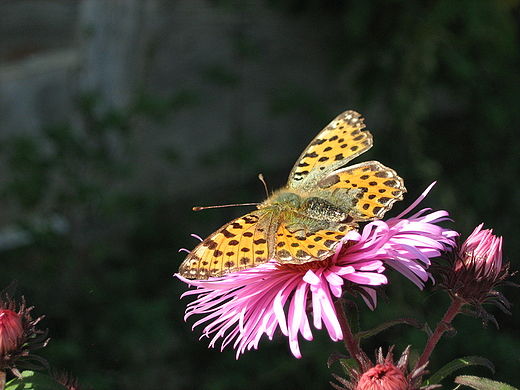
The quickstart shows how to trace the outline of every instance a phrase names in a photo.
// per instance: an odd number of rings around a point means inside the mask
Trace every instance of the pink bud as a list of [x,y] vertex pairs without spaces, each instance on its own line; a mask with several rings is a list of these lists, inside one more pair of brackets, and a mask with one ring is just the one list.
[[18,348],[18,343],[21,338],[23,334],[22,316],[14,311],[7,309],[0,309],[0,356],[4,356],[8,352]]
[[457,271],[464,266],[474,268],[477,278],[493,278],[498,275],[502,268],[502,237],[498,237],[492,234],[492,230],[486,229],[482,231],[483,223],[475,228],[473,232],[461,246],[459,255],[462,262],[455,265],[455,270]]
[[408,383],[407,379],[400,369],[388,361],[383,364],[378,364],[364,373],[359,380],[356,390],[406,390],[408,387]]

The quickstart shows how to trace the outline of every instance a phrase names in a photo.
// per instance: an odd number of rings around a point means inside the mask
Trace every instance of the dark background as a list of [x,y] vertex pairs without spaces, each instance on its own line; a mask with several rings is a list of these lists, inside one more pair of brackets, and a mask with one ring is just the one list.
[[[376,159],[397,170],[405,180],[409,195],[386,216],[393,216],[410,204],[431,181],[439,181],[422,206],[448,210],[455,222],[445,224],[466,236],[481,222],[504,237],[504,257],[518,270],[520,199],[520,119],[519,2],[514,0],[411,1],[379,0],[194,1],[190,0],[108,1],[0,1],[0,254],[3,286],[16,279],[35,317],[46,314],[41,326],[49,329],[51,342],[41,353],[56,370],[66,370],[97,389],[328,389],[331,377],[325,361],[334,350],[344,351],[340,343],[334,345],[323,331],[314,331],[315,341],[302,341],[303,359],[292,358],[285,338],[261,342],[259,351],[249,351],[236,362],[234,351],[207,349],[208,340],[197,341],[201,332],[182,320],[187,299],[178,300],[186,286],[172,277],[184,257],[177,249],[196,245],[191,233],[205,236],[249,207],[191,212],[191,206],[261,201],[265,194],[256,174],[263,173],[271,190],[283,185],[292,165],[305,146],[334,117],[348,108],[361,112],[375,140],[375,147],[356,161]],[[501,289],[513,304],[511,317],[490,306],[500,325],[483,329],[479,320],[459,315],[454,322],[458,336],[442,339],[430,362],[432,372],[454,358],[477,354],[493,360],[497,374],[478,368],[465,371],[520,386],[519,290],[510,287]],[[363,328],[397,317],[412,316],[435,326],[450,300],[441,292],[421,291],[398,275],[391,275],[388,304],[381,301],[374,313],[360,305]],[[420,331],[395,327],[364,343],[367,352],[396,343],[397,356],[410,343],[417,355],[426,339]]]

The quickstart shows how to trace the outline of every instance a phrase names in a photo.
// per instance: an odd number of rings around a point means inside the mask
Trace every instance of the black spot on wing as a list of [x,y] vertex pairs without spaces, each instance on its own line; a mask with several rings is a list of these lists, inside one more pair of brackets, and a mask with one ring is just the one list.
[[224,229],[221,231],[223,235],[227,238],[231,238],[236,236],[237,235],[230,232],[226,229]]

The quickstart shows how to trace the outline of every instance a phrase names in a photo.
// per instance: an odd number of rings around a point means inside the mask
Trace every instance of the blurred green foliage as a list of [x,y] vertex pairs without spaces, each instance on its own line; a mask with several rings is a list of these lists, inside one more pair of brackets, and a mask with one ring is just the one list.
[[[241,186],[238,191],[221,188],[217,199],[206,191],[193,198],[168,199],[155,193],[147,196],[106,184],[134,175],[131,138],[132,120],[140,114],[160,122],[184,107],[202,102],[196,92],[183,90],[163,99],[137,91],[134,106],[127,112],[96,113],[97,96],[86,96],[77,104],[86,128],[80,135],[68,125],[43,130],[41,140],[16,135],[0,147],[13,175],[1,187],[2,200],[24,212],[20,225],[32,233],[31,244],[2,253],[5,285],[16,277],[29,304],[37,305],[33,315],[47,314],[42,326],[50,327],[51,344],[40,353],[56,368],[67,370],[98,390],[111,389],[288,389],[327,389],[332,378],[325,364],[329,354],[343,346],[331,344],[324,332],[315,331],[315,341],[302,343],[304,359],[296,360],[290,355],[284,338],[262,343],[259,351],[249,351],[236,362],[233,351],[207,350],[207,340],[197,341],[200,329],[192,333],[181,317],[188,299],[178,300],[185,286],[171,277],[180,262],[177,248],[192,245],[188,234],[219,226],[236,213],[227,209],[187,215],[179,205],[209,204],[254,200],[249,185]],[[332,97],[307,91],[297,86],[281,87],[272,93],[270,104],[273,116],[303,110],[324,126],[335,114],[338,101],[355,101],[353,108],[361,112],[378,104],[383,115],[386,132],[377,133],[373,156],[396,169],[405,178],[409,192],[407,205],[433,180],[440,181],[424,205],[449,210],[457,225],[449,225],[466,235],[481,221],[505,237],[505,256],[514,270],[520,267],[515,255],[520,252],[520,188],[517,184],[520,167],[520,112],[518,106],[520,86],[519,5],[517,1],[483,0],[446,1],[362,0],[273,0],[266,2],[289,20],[304,18],[321,33],[332,83],[345,82],[345,95]],[[515,305],[511,318],[491,308],[502,327],[483,330],[477,319],[456,318],[457,337],[442,340],[430,363],[433,371],[450,360],[467,355],[481,355],[492,360],[497,369],[494,378],[519,387],[520,316]],[[433,326],[443,313],[448,300],[440,292],[424,293],[392,276],[387,292],[390,304],[381,303],[374,313],[361,308],[362,328],[400,316],[412,316]],[[424,343],[424,334],[410,329],[409,338],[403,339],[403,328],[395,327],[365,342],[366,351],[396,343],[396,355],[412,342],[416,353]],[[258,165],[246,127],[237,127],[238,141],[222,148],[238,170],[241,163]],[[201,76],[207,82],[223,89],[240,89],[244,80],[227,64],[213,64]],[[240,34],[234,36],[237,61],[256,61],[262,56],[255,42]],[[52,229],[37,229],[33,217],[48,218],[57,213],[71,223],[66,234]],[[246,12],[249,1],[213,1],[209,3],[228,12]],[[174,167],[180,157],[175,150],[165,149],[162,156]],[[519,291],[503,289],[513,304],[520,302]],[[282,167],[272,174],[284,177],[291,167]],[[215,164],[218,151],[200,162]]]

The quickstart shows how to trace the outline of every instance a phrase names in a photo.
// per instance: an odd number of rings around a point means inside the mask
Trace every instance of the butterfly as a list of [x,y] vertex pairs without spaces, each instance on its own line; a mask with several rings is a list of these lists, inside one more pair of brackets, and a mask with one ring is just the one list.
[[349,230],[358,228],[358,223],[382,218],[397,200],[402,200],[406,189],[402,178],[392,169],[376,161],[369,161],[342,168],[350,161],[372,147],[373,141],[372,135],[365,128],[362,117],[356,111],[346,111],[338,116],[316,136],[303,152],[292,169],[286,186],[272,194],[253,211],[226,224],[204,240],[188,254],[179,269],[179,275],[189,279],[206,279],[210,277],[219,277],[232,272],[248,269],[273,260],[283,264],[302,264],[326,259],[334,253],[337,245]]

